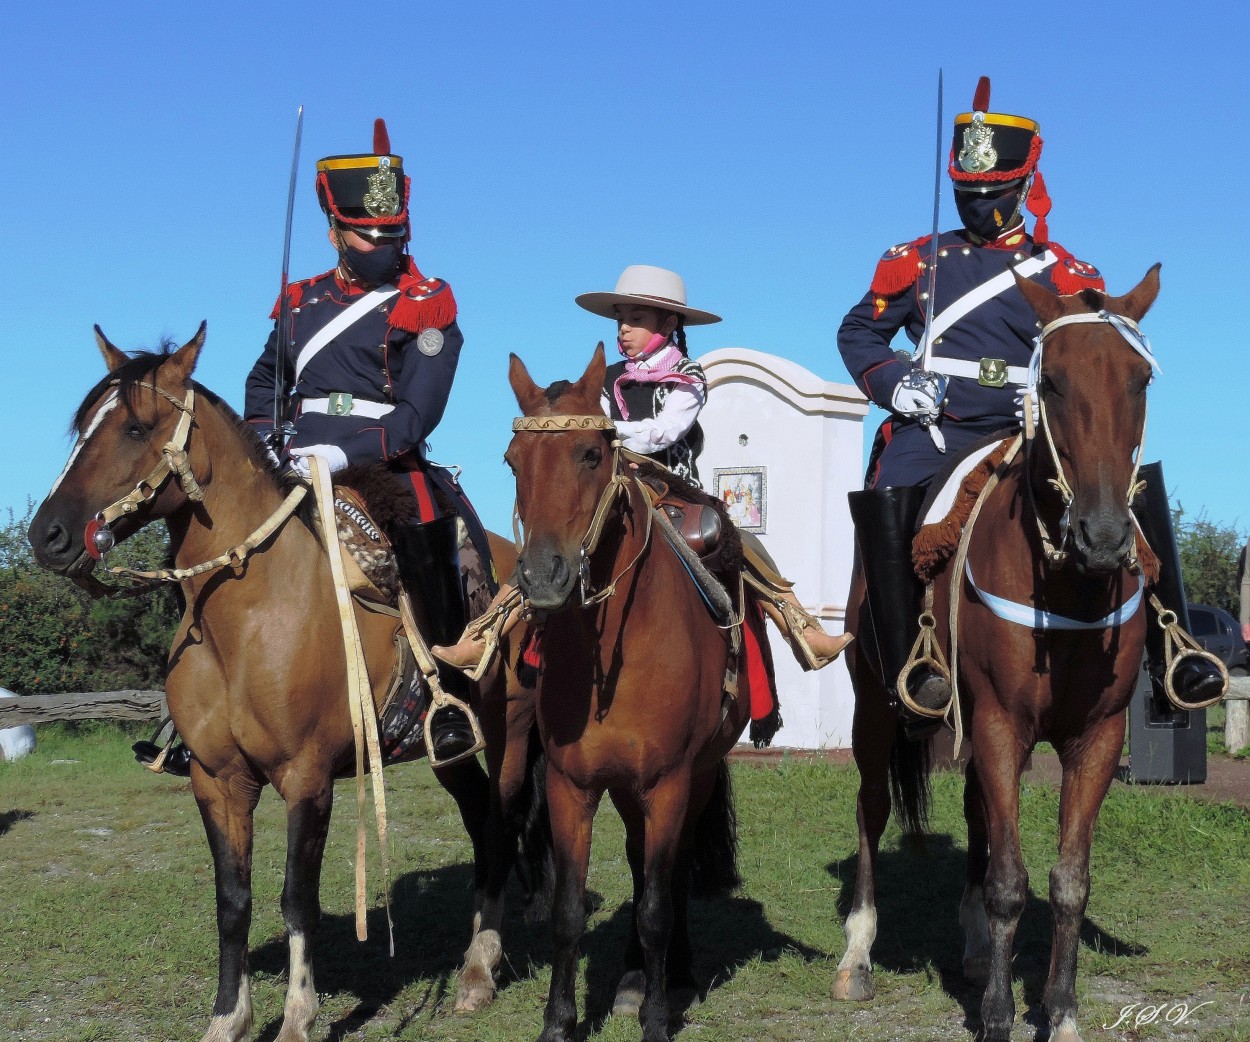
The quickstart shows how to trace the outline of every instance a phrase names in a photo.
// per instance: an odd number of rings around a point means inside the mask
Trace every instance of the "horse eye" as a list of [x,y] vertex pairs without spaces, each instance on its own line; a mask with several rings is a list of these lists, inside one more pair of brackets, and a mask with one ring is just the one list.
[[602,448],[598,446],[593,446],[585,448],[579,457],[579,461],[590,469],[594,469],[602,462],[603,452]]
[[513,475],[516,475],[517,471],[515,466],[506,453],[503,458],[503,462],[508,466]]
[[126,436],[134,440],[145,440],[150,434],[153,428],[136,420],[128,425],[125,430]]
[[1040,377],[1039,382],[1039,392],[1043,395],[1053,395],[1059,397],[1063,396],[1054,381],[1047,374],[1043,373]]

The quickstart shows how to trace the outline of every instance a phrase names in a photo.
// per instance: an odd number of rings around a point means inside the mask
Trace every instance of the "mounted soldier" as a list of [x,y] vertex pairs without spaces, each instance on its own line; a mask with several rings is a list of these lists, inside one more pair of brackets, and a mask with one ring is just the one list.
[[[468,618],[459,554],[458,518],[462,518],[475,550],[485,563],[490,560],[485,533],[453,475],[426,459],[426,441],[443,416],[463,345],[454,295],[447,281],[423,275],[410,255],[409,178],[404,174],[402,157],[393,153],[384,121],[375,121],[373,153],[328,156],[317,163],[316,196],[329,224],[327,236],[338,257],[335,267],[314,277],[286,285],[273,311],[274,328],[246,380],[244,418],[273,450],[306,480],[310,475],[309,456],[321,456],[333,474],[350,466],[383,464],[411,485],[417,502],[417,521],[396,526],[390,533],[402,581],[420,586],[433,642],[448,642],[461,632]],[[453,759],[476,744],[472,724],[460,709],[448,704],[437,709],[431,727],[438,761]],[[446,670],[441,682],[449,693],[467,698],[467,681],[455,670]],[[167,773],[186,773],[187,751],[178,744],[163,761]],[[141,761],[150,762],[157,750],[148,742],[135,749]],[[286,339],[286,350],[278,353],[279,338]]]
[[[1038,164],[1043,144],[1037,121],[990,110],[990,80],[980,78],[971,111],[957,115],[947,167],[962,227],[944,232],[935,233],[890,248],[879,261],[869,289],[842,320],[837,345],[850,374],[869,399],[889,412],[876,434],[863,490],[850,496],[878,656],[875,663],[914,734],[936,726],[933,713],[949,704],[952,688],[942,671],[914,660],[920,587],[912,566],[911,543],[926,490],[937,473],[977,444],[1015,434],[1022,424],[1021,400],[1041,323],[1015,283],[1015,273],[1062,295],[1105,289],[1100,272],[1051,239],[1046,221],[1052,205]],[[1157,595],[1184,625],[1185,598],[1175,568],[1174,538],[1165,494],[1137,504],[1139,524],[1164,564]],[[1182,651],[1170,683],[1181,702],[1196,703],[1223,688],[1223,677],[1213,663]],[[1161,693],[1167,666],[1162,629],[1151,619],[1148,647],[1151,669]],[[901,329],[915,346],[914,352],[893,350],[890,342]],[[1025,226],[1025,210],[1037,218],[1031,235]]]

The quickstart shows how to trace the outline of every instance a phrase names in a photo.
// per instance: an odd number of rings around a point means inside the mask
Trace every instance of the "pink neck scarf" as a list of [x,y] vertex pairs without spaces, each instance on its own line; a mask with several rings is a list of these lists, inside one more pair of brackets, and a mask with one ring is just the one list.
[[671,383],[694,385],[699,382],[695,376],[676,371],[676,366],[684,356],[674,343],[657,334],[648,345],[647,349],[639,358],[627,360],[624,372],[613,384],[613,394],[624,420],[630,419],[622,388],[625,383]]

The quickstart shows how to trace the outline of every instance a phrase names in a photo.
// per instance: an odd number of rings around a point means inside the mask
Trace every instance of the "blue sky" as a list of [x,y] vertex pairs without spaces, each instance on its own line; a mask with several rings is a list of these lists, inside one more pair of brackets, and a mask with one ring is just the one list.
[[[1041,121],[1053,238],[1102,270],[1112,293],[1127,292],[1155,261],[1163,261],[1161,298],[1144,323],[1164,370],[1152,391],[1146,458],[1162,458],[1173,502],[1244,531],[1250,520],[1242,476],[1250,365],[1244,329],[1247,159],[1246,15],[1234,4],[1156,2],[1003,6],[978,24],[972,8],[933,3],[888,5],[696,3],[457,4],[51,3],[7,15],[0,84],[5,102],[0,192],[8,207],[10,255],[0,287],[0,346],[6,378],[0,411],[0,509],[43,498],[68,455],[67,420],[102,370],[90,329],[95,322],[122,348],[154,347],[163,335],[186,341],[203,318],[209,322],[198,378],[240,407],[244,379],[266,336],[280,269],[287,178],[297,105],[307,107],[292,253],[292,276],[317,274],[333,264],[313,190],[312,165],[323,154],[369,150],[373,118],[384,115],[413,182],[414,255],[424,272],[452,282],[467,340],[449,410],[433,439],[432,458],[463,466],[465,484],[488,524],[507,532],[512,490],[502,458],[514,406],[506,379],[507,353],[517,351],[540,382],[578,375],[610,325],[573,305],[577,292],[610,288],[626,263],[653,263],[683,272],[692,303],[726,316],[721,325],[691,331],[692,353],[737,345],[787,356],[830,381],[849,380],[835,348],[835,330],[886,247],[925,233],[930,225],[936,76],[944,68],[946,121],[968,108],[978,75],[992,76],[994,108]],[[953,203],[943,191],[943,226],[956,224]]]

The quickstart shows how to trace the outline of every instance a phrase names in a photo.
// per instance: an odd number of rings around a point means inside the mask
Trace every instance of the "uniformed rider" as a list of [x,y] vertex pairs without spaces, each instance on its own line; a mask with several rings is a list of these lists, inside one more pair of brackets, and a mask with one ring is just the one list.
[[[1017,433],[1021,422],[1020,400],[1040,323],[1011,276],[1013,271],[1062,294],[1105,289],[1100,273],[1051,239],[1046,219],[1052,207],[1038,163],[1043,145],[1038,124],[1032,119],[990,111],[990,83],[982,76],[970,111],[956,115],[948,170],[962,227],[891,247],[879,261],[868,292],[847,314],[837,334],[840,353],[857,386],[876,404],[890,412],[876,433],[863,490],[850,495],[882,676],[914,733],[924,733],[926,718],[908,711],[907,696],[930,711],[948,705],[952,693],[946,678],[924,665],[909,671],[902,699],[894,681],[907,663],[918,631],[919,584],[912,567],[911,542],[926,487],[945,462],[984,438]],[[1176,677],[1186,700],[1196,702],[1217,680],[1212,664],[1196,657]],[[1162,632],[1152,618],[1147,642],[1154,673],[1163,663]],[[903,329],[916,351],[895,351],[890,342]],[[932,328],[926,338],[930,284],[934,292]],[[1148,539],[1161,519],[1142,520]],[[1025,227],[1025,209],[1037,218],[1031,235]],[[1170,516],[1162,519],[1170,537]]]
[[[287,287],[290,333],[283,360],[283,405],[292,422],[280,444],[295,470],[309,477],[308,456],[321,455],[333,473],[354,464],[384,463],[412,479],[421,519],[394,532],[395,552],[404,581],[419,588],[431,624],[430,642],[444,644],[458,635],[468,620],[458,552],[456,512],[446,504],[464,497],[425,461],[426,440],[443,417],[463,344],[454,296],[448,282],[423,275],[408,252],[410,179],[404,174],[402,157],[392,153],[385,123],[375,121],[373,153],[329,156],[317,162],[316,192],[338,260],[330,271]],[[244,417],[271,444],[279,322],[246,380]],[[474,744],[471,726],[462,711],[450,705],[438,710],[431,725],[438,760],[450,759]],[[445,670],[441,681],[450,692],[465,697],[465,678],[455,670]],[[272,314],[278,320],[281,300]]]

